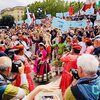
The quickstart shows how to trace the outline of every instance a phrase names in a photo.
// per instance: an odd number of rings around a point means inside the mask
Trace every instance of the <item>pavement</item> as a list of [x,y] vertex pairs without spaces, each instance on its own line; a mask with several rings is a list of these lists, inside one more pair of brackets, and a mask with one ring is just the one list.
[[[54,71],[52,74],[52,79],[51,77],[50,82],[44,84],[44,83],[39,84],[41,83],[37,83],[33,80],[35,87],[39,86],[40,85],[44,85],[49,83],[54,82],[54,83],[59,85],[60,84],[61,76],[62,75],[55,75]],[[34,73],[32,73],[34,72],[30,73],[31,78],[33,79],[34,77]]]

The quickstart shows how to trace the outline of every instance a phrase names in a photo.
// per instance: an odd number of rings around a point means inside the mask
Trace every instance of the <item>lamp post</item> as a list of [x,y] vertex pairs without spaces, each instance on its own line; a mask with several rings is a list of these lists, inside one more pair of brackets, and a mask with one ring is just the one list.
[[43,9],[39,7],[37,10],[39,20],[40,19],[42,18],[41,14],[43,10],[41,10]]

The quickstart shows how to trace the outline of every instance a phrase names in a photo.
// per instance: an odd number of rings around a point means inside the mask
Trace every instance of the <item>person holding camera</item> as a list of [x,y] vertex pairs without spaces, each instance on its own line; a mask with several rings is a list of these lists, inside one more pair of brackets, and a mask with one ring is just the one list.
[[0,100],[8,100],[13,99],[13,100],[25,98],[23,97],[29,93],[28,86],[28,82],[26,76],[26,74],[24,72],[24,67],[23,63],[21,63],[21,67],[17,68],[19,69],[20,76],[21,78],[21,82],[20,87],[13,86],[11,83],[10,79],[8,78],[11,72],[12,66],[12,62],[10,58],[5,56],[1,57],[0,58]]
[[[41,91],[48,92],[52,92],[57,89],[59,89],[59,86],[53,83],[47,84],[48,85],[43,85],[37,86],[33,91],[32,90],[30,94],[27,93],[29,93],[28,86],[29,88],[28,83],[26,76],[26,74],[24,72],[24,67],[23,63],[21,63],[21,67],[18,67],[21,79],[21,82],[20,87],[15,87],[17,86],[12,85],[11,80],[13,80],[9,78],[10,74],[11,74],[12,66],[12,62],[10,58],[6,56],[2,56],[1,58],[0,56],[0,100],[34,100],[35,96]],[[57,100],[59,99],[54,99]]]
[[77,68],[79,78],[78,80],[74,80],[73,82],[66,91],[64,96],[64,100],[100,100],[100,78],[97,74],[98,66],[99,66],[99,62],[95,56],[90,54],[84,54],[80,56],[79,57],[77,60],[77,64],[78,70]]

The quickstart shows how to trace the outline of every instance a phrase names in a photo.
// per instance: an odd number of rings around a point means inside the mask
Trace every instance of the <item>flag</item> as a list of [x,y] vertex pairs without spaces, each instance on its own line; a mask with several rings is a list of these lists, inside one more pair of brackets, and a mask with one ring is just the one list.
[[92,5],[94,9],[95,8],[96,0],[86,0],[86,2],[83,7],[82,10],[83,11],[85,12],[86,10],[91,8]]
[[31,23],[34,23],[34,25],[36,21],[35,14],[33,13],[30,14],[32,21]]
[[98,10],[100,6],[100,0],[96,0],[96,9]]
[[35,25],[35,19],[36,21],[35,15],[33,12],[33,21]]
[[27,13],[27,20],[28,26],[30,26],[32,22],[32,20],[29,12],[28,7],[26,8],[27,12],[26,15]]
[[95,10],[94,9],[92,4],[91,7],[91,8],[86,10],[85,13],[85,15],[93,15]]
[[72,16],[74,11],[73,7],[69,7],[69,16]]

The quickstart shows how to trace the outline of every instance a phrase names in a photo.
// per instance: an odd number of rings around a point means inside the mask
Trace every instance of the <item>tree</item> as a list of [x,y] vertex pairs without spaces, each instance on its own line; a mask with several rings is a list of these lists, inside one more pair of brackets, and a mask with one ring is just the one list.
[[[37,10],[40,6],[41,7],[43,11],[42,12],[42,16],[45,16],[45,11],[47,14],[51,14],[53,16],[57,15],[56,14],[56,13],[61,12],[67,12],[68,11],[70,6],[72,6],[74,9],[74,13],[78,12],[80,8],[81,9],[83,5],[83,2],[78,3],[80,2],[77,2],[73,1],[75,2],[70,2],[70,4],[67,0],[65,3],[65,0],[43,0],[43,2],[38,2],[36,1],[35,3],[28,5],[29,9],[30,12],[35,14],[36,18],[38,18]],[[23,17],[24,21],[26,18],[26,11],[25,14]]]
[[14,17],[10,15],[5,15],[1,17],[3,18],[0,20],[1,25],[0,23],[0,26],[9,26],[11,28],[13,26],[14,22]]

